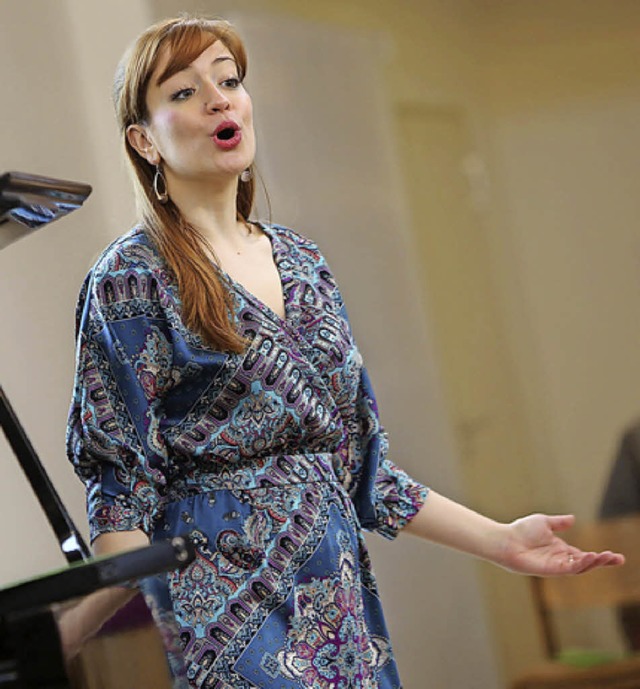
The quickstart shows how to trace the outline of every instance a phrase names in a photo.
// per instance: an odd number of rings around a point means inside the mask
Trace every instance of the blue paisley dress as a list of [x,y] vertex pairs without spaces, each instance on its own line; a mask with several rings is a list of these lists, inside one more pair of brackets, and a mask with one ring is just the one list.
[[400,684],[362,532],[363,527],[392,539],[425,501],[427,490],[387,459],[387,439],[381,427],[370,382],[353,339],[337,284],[316,245],[288,228],[264,224],[282,284],[286,315],[284,320],[223,272],[235,304],[235,320],[248,345],[241,355],[211,349],[181,321],[181,304],[175,281],[144,231],[136,228],[113,243],[100,258],[83,284],[78,307],[77,371],[68,432],[68,455],[86,486],[91,538],[105,532],[142,529],[155,541],[190,532],[197,548],[197,558],[187,569],[147,580],[158,619],[170,620],[176,631],[174,653],[179,656],[186,686],[225,689],[397,689]]

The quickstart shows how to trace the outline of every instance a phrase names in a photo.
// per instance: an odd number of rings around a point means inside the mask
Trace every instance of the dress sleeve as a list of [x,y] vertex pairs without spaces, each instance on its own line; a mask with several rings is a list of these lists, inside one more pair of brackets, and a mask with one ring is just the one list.
[[349,330],[352,348],[349,379],[355,379],[356,386],[346,415],[346,433],[345,463],[348,475],[343,477],[363,528],[379,533],[389,539],[395,538],[399,532],[416,514],[427,498],[428,488],[412,478],[388,458],[389,443],[387,433],[380,424],[378,408],[370,378],[353,339],[345,307],[339,292],[336,287],[335,298],[341,315]]
[[171,377],[171,349],[158,305],[157,285],[151,271],[119,267],[117,260],[90,273],[81,290],[77,312],[77,340],[75,381],[67,431],[67,454],[87,490],[87,507],[91,542],[101,533],[141,529],[149,535],[161,513],[166,484],[167,452],[159,429],[161,396]]

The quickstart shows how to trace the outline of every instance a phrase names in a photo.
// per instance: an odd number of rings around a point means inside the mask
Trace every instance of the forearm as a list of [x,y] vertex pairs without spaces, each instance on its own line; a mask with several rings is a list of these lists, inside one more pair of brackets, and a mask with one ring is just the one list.
[[[104,623],[108,620],[123,606],[137,594],[136,590],[122,586],[115,586],[99,590],[85,597],[77,604],[72,607],[63,609],[59,612],[57,620],[65,656],[70,659],[77,653],[85,642],[98,632]],[[99,536],[94,543],[94,551],[99,557],[149,545],[149,540],[142,531],[128,531],[130,532],[110,533]]]
[[122,587],[109,587],[95,592],[85,597],[77,604],[72,607],[61,610],[57,616],[57,621],[65,658],[69,659],[77,654],[86,641],[93,637],[110,618],[136,594],[135,590]]
[[430,490],[427,499],[421,509],[404,528],[403,532],[423,538],[458,550],[501,565],[506,542],[509,537],[509,525],[499,523]]

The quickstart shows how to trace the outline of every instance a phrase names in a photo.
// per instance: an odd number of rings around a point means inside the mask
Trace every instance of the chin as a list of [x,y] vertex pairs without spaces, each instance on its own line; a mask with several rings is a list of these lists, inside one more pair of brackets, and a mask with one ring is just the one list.
[[248,161],[232,165],[227,166],[223,169],[219,171],[226,176],[233,177],[239,177],[241,173],[245,170],[252,164],[253,160],[248,160]]

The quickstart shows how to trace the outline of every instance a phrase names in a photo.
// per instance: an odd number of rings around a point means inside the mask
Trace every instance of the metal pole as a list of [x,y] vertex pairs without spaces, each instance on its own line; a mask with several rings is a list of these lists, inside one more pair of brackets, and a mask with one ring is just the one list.
[[0,425],[21,466],[57,537],[62,551],[68,562],[75,562],[89,559],[91,555],[90,551],[60,498],[9,402],[0,385]]

